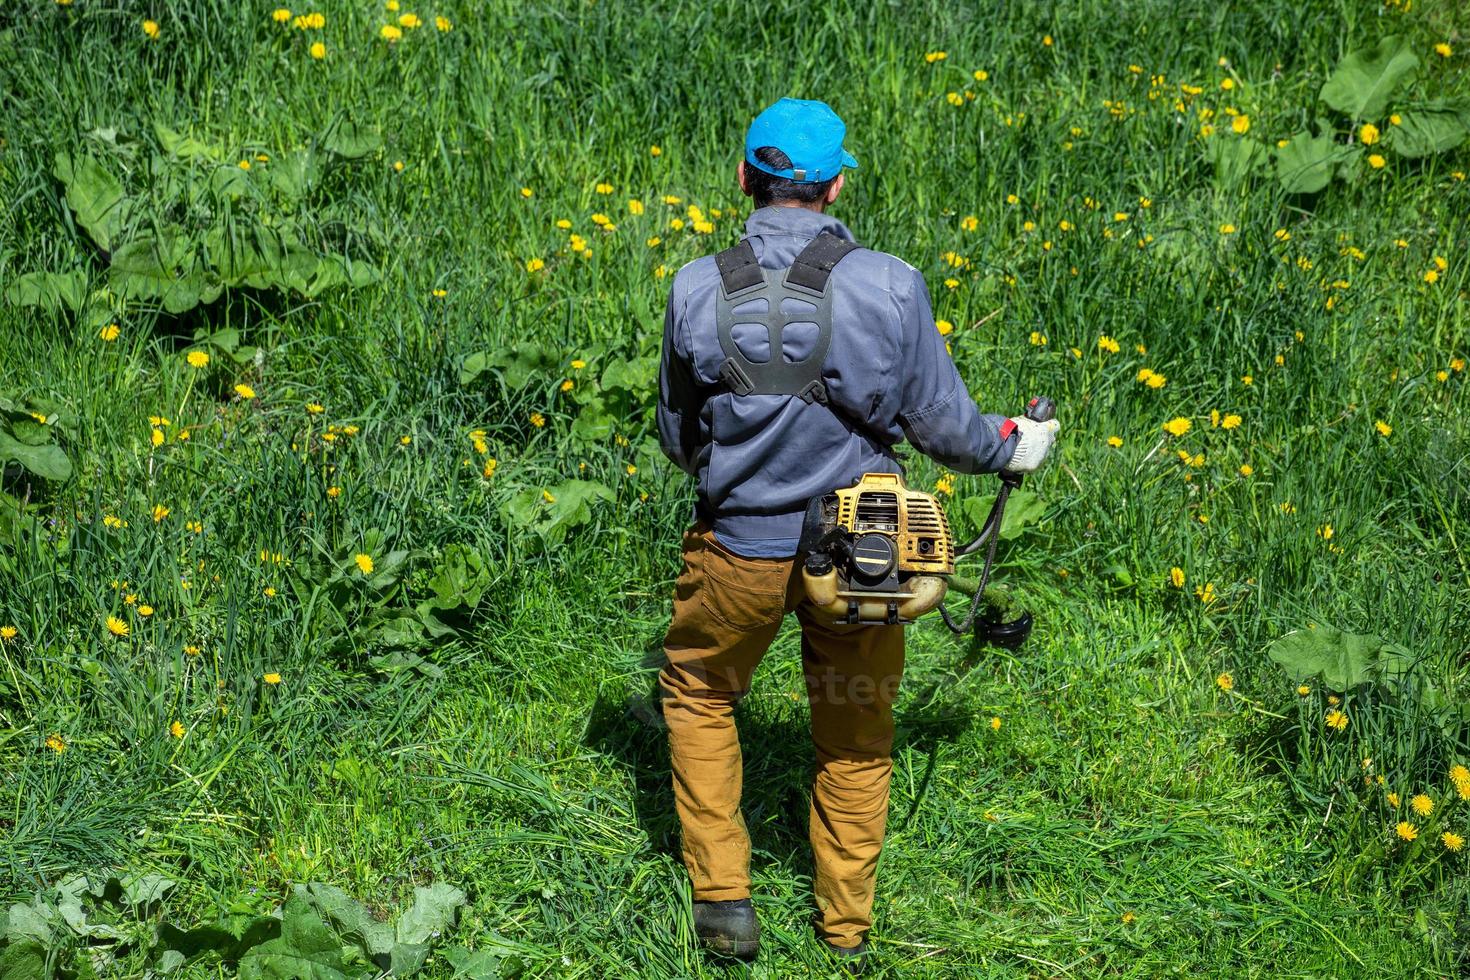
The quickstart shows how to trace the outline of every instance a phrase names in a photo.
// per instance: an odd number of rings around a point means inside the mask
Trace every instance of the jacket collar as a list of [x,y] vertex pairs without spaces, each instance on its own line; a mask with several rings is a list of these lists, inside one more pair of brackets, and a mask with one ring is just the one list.
[[853,235],[842,222],[828,215],[800,207],[767,206],[754,211],[745,222],[746,237],[773,235],[813,239],[825,231],[847,241],[854,241]]

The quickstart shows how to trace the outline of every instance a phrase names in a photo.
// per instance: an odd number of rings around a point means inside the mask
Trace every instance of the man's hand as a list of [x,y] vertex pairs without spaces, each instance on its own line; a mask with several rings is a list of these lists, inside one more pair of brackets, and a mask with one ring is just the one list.
[[1003,468],[1006,472],[1019,473],[1031,473],[1039,467],[1047,455],[1053,443],[1059,424],[1055,418],[1040,423],[1023,416],[1009,419],[1014,426],[1017,443],[1011,459]]

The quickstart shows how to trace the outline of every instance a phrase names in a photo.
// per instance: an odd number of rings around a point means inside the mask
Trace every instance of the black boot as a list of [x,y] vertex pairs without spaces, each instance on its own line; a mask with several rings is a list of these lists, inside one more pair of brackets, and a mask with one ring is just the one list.
[[754,959],[758,953],[760,931],[751,900],[747,898],[727,901],[697,901],[693,902],[695,933],[704,947],[718,953],[748,960]]
[[838,947],[829,942],[823,941],[830,955],[839,960],[839,968],[848,976],[862,976],[867,968],[870,960],[868,943],[865,938],[857,946],[850,948]]

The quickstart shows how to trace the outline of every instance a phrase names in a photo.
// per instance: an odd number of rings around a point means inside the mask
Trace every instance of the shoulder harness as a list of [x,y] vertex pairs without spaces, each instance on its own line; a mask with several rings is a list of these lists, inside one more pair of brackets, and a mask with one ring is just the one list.
[[[748,239],[715,255],[722,286],[717,302],[717,333],[725,359],[718,372],[721,379],[734,395],[763,394],[794,395],[809,403],[828,404],[827,391],[821,380],[821,369],[832,338],[832,298],[828,287],[830,275],[837,263],[860,246],[824,231],[803,249],[783,276],[780,271],[761,268]],[[816,323],[819,333],[812,351],[801,361],[785,360],[781,334],[791,323]],[[771,356],[764,362],[751,362],[735,343],[732,332],[737,323],[765,326]],[[735,313],[736,308],[764,299],[764,311]],[[803,312],[785,312],[786,299],[798,300],[807,309]]]

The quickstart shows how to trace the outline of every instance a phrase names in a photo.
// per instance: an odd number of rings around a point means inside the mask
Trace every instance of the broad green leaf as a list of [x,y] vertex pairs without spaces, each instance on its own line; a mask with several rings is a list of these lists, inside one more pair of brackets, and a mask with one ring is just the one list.
[[450,947],[443,951],[444,958],[454,969],[454,977],[469,980],[498,980],[500,973],[500,957],[493,953],[483,950],[472,950],[462,947]]
[[158,943],[163,949],[177,953],[187,960],[207,952],[217,953],[223,961],[238,961],[248,949],[280,936],[282,923],[280,919],[270,916],[246,916],[223,920],[213,925],[201,926],[186,930],[167,922],[161,923],[158,932]]
[[489,364],[500,369],[504,384],[509,388],[518,390],[524,387],[536,376],[552,371],[556,364],[556,360],[552,354],[533,343],[527,342],[508,350],[497,351],[489,356]]
[[314,882],[295,886],[294,893],[296,897],[310,904],[337,933],[340,939],[358,946],[370,960],[384,966],[393,944],[393,928],[375,919],[367,909],[344,891],[329,884]]
[[45,945],[33,938],[24,937],[9,940],[0,950],[0,980],[36,980],[47,976],[47,950]]
[[112,925],[101,922],[88,922],[88,910],[83,905],[83,898],[95,898],[92,884],[82,875],[76,874],[59,881],[53,891],[57,909],[65,923],[78,936],[116,940],[124,938],[124,933]]
[[91,236],[96,244],[105,251],[111,251],[121,230],[124,216],[125,199],[121,181],[91,156],[85,155],[75,158],[68,154],[58,153],[54,160],[53,173],[66,187],[66,200],[78,222]]
[[1422,157],[1451,150],[1463,143],[1470,132],[1470,111],[1452,109],[1423,109],[1402,112],[1400,125],[1387,127],[1386,142],[1398,155],[1409,158]]
[[323,139],[323,145],[332,152],[349,159],[357,159],[379,150],[384,143],[376,128],[359,125],[343,118],[328,130]]
[[15,305],[37,307],[55,313],[64,308],[74,312],[79,311],[86,296],[87,276],[84,271],[76,270],[68,273],[36,272],[19,276],[4,290],[7,301]]
[[473,609],[478,605],[485,589],[490,584],[490,575],[478,550],[466,545],[450,544],[445,550],[428,583],[432,596],[424,603],[430,609],[449,610],[460,608]]
[[215,195],[232,198],[238,198],[248,193],[250,189],[249,178],[246,171],[233,164],[221,164],[214,169],[210,176],[210,187]]
[[1276,176],[1282,187],[1287,193],[1315,193],[1323,189],[1331,180],[1338,164],[1360,152],[1360,147],[1345,147],[1335,143],[1331,131],[1326,131],[1316,137],[1305,131],[1294,135],[1285,147],[1278,150],[1276,156]]
[[[1045,504],[1036,493],[1018,488],[1009,494],[999,533],[1001,540],[1012,540],[1020,536],[1028,526],[1038,521],[1045,511]],[[960,508],[977,530],[982,527],[994,504],[997,495],[993,494],[985,497],[967,497]]]
[[1365,683],[1385,679],[1382,656],[1386,648],[1393,662],[1393,674],[1399,673],[1404,665],[1399,659],[1402,654],[1400,649],[1387,644],[1377,635],[1348,633],[1324,624],[1292,632],[1272,642],[1267,649],[1269,657],[1279,664],[1298,682],[1318,677],[1326,688],[1337,691],[1346,691]]
[[[378,610],[371,619],[366,634],[368,641],[378,646],[392,648],[418,645],[423,638],[423,626],[416,614],[403,610]],[[394,667],[399,665],[393,661]]]
[[1228,135],[1207,141],[1205,155],[1214,168],[1216,185],[1225,188],[1236,186],[1256,171],[1264,169],[1269,163],[1269,152],[1260,141],[1250,138],[1233,138]]
[[311,149],[293,151],[273,159],[267,170],[271,183],[286,198],[297,205],[313,190],[320,176],[321,165],[319,155]]
[[[193,268],[193,249],[178,235],[167,231],[161,238],[146,234],[121,245],[112,255],[110,277],[112,288],[125,298],[137,300],[159,300],[169,313],[182,313],[208,299],[205,278]],[[181,260],[188,258],[188,269],[183,268]]]
[[209,160],[224,160],[224,151],[222,147],[205,143],[192,137],[173,130],[155,120],[153,127],[161,148],[168,154],[186,159]]
[[608,389],[620,388],[636,395],[650,395],[653,391],[657,380],[658,360],[654,355],[629,359],[614,359],[604,370],[600,380],[601,388]]
[[145,873],[122,880],[122,901],[129,906],[149,906],[162,900],[163,896],[177,884],[174,880],[158,873]]
[[240,958],[238,972],[239,980],[356,980],[377,973],[365,963],[350,963],[344,954],[342,943],[307,900],[294,894],[287,902],[283,911],[281,935],[251,948]]
[[584,408],[578,415],[570,430],[570,434],[575,441],[585,444],[593,444],[602,442],[609,438],[615,430],[617,419],[605,410],[601,403],[593,403]]
[[459,384],[468,385],[477,379],[485,371],[490,367],[488,352],[479,351],[467,355],[461,363],[459,374]]
[[466,903],[466,895],[462,890],[441,882],[427,887],[416,887],[414,901],[395,924],[396,942],[391,955],[391,969],[396,976],[408,975],[422,968],[428,957],[431,944],[453,926],[459,908]]
[[458,910],[467,902],[466,893],[460,889],[441,881],[427,887],[415,887],[414,892],[414,901],[398,920],[395,927],[397,941],[403,943],[426,944],[453,926]]
[[[407,671],[416,672],[432,679],[443,678],[444,670],[413,651],[393,650],[392,652],[371,657],[369,661],[374,668],[383,673],[389,675]],[[422,638],[421,633],[414,641]]]
[[8,426],[9,433],[16,441],[28,446],[41,446],[52,442],[55,430],[51,425],[41,423],[31,418],[25,418],[10,422]]
[[53,444],[37,446],[26,445],[14,439],[4,430],[0,428],[0,461],[13,460],[36,476],[53,481],[65,481],[71,477],[73,470],[70,460],[61,448]]
[[554,487],[545,489],[529,488],[520,492],[502,505],[501,512],[507,522],[520,527],[529,527],[552,543],[560,542],[569,528],[585,523],[591,519],[592,507],[599,500],[614,500],[614,493],[603,484],[591,481],[569,480]]
[[1392,94],[1416,74],[1420,61],[1412,50],[1410,41],[1406,36],[1392,35],[1383,38],[1373,46],[1351,52],[1342,59],[1322,87],[1319,98],[1332,108],[1354,120],[1372,120],[1380,118]]

